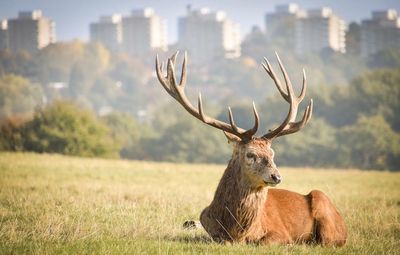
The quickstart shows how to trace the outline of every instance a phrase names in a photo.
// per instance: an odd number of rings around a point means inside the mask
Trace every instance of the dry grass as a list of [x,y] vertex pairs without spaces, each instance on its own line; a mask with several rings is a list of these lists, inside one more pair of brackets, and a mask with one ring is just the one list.
[[186,231],[181,228],[183,222],[187,219],[197,219],[201,211],[211,200],[224,166],[214,165],[194,165],[77,158],[51,155],[19,154],[1,153],[0,158],[0,254],[33,254],[119,254],[123,253],[136,254],[266,254],[400,254],[400,173],[345,171],[335,170],[325,171],[313,169],[280,169],[285,181],[280,187],[307,194],[312,189],[320,189],[332,198],[344,217],[349,229],[349,242],[344,248],[299,245],[289,246],[269,246],[241,245],[225,246],[213,243],[204,231]]

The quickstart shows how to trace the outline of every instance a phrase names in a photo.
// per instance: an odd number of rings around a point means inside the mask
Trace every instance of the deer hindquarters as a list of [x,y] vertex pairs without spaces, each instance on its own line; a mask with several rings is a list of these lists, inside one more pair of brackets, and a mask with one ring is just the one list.
[[326,195],[322,192],[317,190],[310,191],[311,201],[311,206],[312,214],[316,222],[316,241],[324,245],[328,245],[343,246],[346,242],[347,236],[347,232],[345,224],[341,216],[334,205]]

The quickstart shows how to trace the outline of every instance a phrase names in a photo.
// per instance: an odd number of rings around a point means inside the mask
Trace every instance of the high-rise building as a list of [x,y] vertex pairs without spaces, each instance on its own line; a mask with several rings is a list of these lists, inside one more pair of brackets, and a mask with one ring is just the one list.
[[297,19],[295,28],[296,48],[296,53],[300,55],[315,52],[319,52],[324,49],[330,49],[334,51],[344,53],[346,49],[345,46],[345,39],[346,25],[345,21],[333,13],[331,9],[325,6],[324,8],[312,10],[308,10],[304,16]]
[[122,28],[123,40],[122,44],[123,50],[131,54],[138,55],[142,55],[149,52],[149,51],[156,50],[166,51],[168,46],[167,37],[167,29],[166,20],[156,15],[155,14],[153,9],[149,8],[137,10],[132,11],[130,16],[124,17],[122,19]]
[[192,10],[188,7],[187,16],[179,18],[179,48],[187,50],[190,57],[194,62],[203,62],[216,57],[234,58],[240,56],[240,34],[239,25],[227,17],[225,13],[221,11],[215,12],[210,12],[209,9],[204,8],[196,10]]
[[0,50],[2,50],[8,48],[8,31],[7,20],[0,20]]
[[122,16],[118,14],[114,14],[110,16],[104,16],[100,17],[99,21],[90,24],[90,42],[99,42],[112,51],[119,51],[122,41]]
[[295,25],[297,20],[305,15],[305,10],[300,9],[298,5],[293,3],[290,3],[286,5],[277,5],[275,8],[275,12],[267,13],[265,17],[266,34],[271,37],[284,35],[287,36],[292,36],[292,41],[294,41],[295,29]]
[[362,56],[368,56],[377,52],[384,49],[393,48],[400,49],[400,17],[398,17],[397,11],[393,9],[382,11],[374,11],[372,14],[372,19],[368,20],[363,20],[361,24],[361,52]]
[[42,16],[42,12],[39,10],[35,10],[33,11],[23,12],[19,12],[18,17],[13,19],[8,20],[8,29],[9,47],[13,52],[17,52],[22,49],[26,50],[31,53],[33,53],[42,48],[50,44],[55,42],[55,23],[50,19],[46,17]]

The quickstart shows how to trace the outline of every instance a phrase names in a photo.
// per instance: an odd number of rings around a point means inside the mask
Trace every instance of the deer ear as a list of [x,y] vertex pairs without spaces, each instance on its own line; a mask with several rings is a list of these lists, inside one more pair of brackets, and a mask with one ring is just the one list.
[[241,139],[237,136],[233,134],[223,131],[223,132],[228,140],[228,143],[237,143],[241,141]]

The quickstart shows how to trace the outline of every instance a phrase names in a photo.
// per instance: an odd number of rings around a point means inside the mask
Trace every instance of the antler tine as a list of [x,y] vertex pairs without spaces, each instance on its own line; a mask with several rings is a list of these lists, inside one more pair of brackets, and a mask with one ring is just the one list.
[[174,87],[176,90],[176,84],[175,71],[175,67],[174,63],[175,61],[171,58],[169,58],[167,64],[167,78],[171,83]]
[[205,115],[204,114],[202,103],[202,99],[201,94],[199,91],[198,98],[198,109],[200,116],[201,119],[199,120],[201,120],[206,123],[207,123],[207,120]]
[[230,124],[232,128],[235,132],[238,132],[238,127],[236,126],[234,121],[232,112],[231,107],[228,107],[228,112]]
[[293,89],[292,84],[285,68],[281,61],[279,56],[277,52],[275,52],[281,71],[283,74],[286,86],[287,91],[289,96],[292,94],[293,96]]
[[[259,122],[260,124],[259,116],[254,102],[253,100],[252,106],[254,118],[254,124],[252,128],[243,133],[243,135],[247,136],[250,139],[255,135],[259,127]],[[234,120],[231,108],[229,107],[228,106],[228,111],[230,123],[233,129],[237,129],[237,127],[234,121]]]
[[249,136],[253,136],[257,131],[259,126],[259,116],[255,106],[254,100],[252,105],[253,107],[253,112],[255,121],[254,124],[253,128],[252,128],[249,130],[245,132],[248,133]]
[[[276,137],[296,132],[302,128],[307,124],[311,117],[313,104],[312,99],[305,111],[302,120],[298,122],[294,122],[296,118],[299,105],[305,96],[306,90],[306,76],[304,68],[303,71],[303,83],[301,92],[299,97],[294,97],[294,93],[292,84],[285,68],[280,59],[278,54],[276,52],[276,56],[286,84],[287,94],[283,93],[280,84],[277,85],[279,91],[284,98],[290,105],[289,111],[286,118],[280,126],[273,130],[263,136],[264,139],[272,139]],[[267,72],[275,82],[277,84],[276,80],[278,80],[273,72],[272,68],[267,60],[267,68],[263,65]]]
[[156,68],[156,73],[158,78],[160,79],[164,78],[162,76],[162,69],[160,68],[159,57],[157,53],[155,62]]
[[234,122],[231,110],[229,112],[230,124],[221,121],[208,116],[204,113],[201,94],[199,94],[198,101],[198,107],[197,109],[192,105],[188,99],[185,94],[184,89],[186,82],[186,75],[187,55],[185,51],[182,67],[181,77],[179,85],[176,82],[175,72],[175,68],[176,58],[178,53],[176,52],[172,57],[168,59],[167,64],[167,76],[163,78],[162,71],[160,68],[158,56],[156,56],[156,68],[157,76],[160,82],[168,93],[174,98],[193,116],[205,123],[216,128],[237,136],[243,140],[250,140],[257,130],[259,125],[259,118],[253,102],[253,110],[255,117],[255,125],[250,130],[245,130],[241,128],[236,126]]
[[313,99],[311,99],[310,102],[310,108],[309,113],[307,117],[306,124],[309,122],[312,116],[313,112]]
[[267,58],[264,57],[264,59],[265,63],[262,63],[262,65],[264,69],[273,80],[278,90],[284,99],[289,102],[289,98],[288,95],[282,88],[280,80],[278,79],[274,71]]
[[302,101],[304,99],[306,91],[307,84],[306,79],[306,75],[304,67],[303,70],[303,80],[302,89],[300,94],[298,98],[299,101]]
[[[187,53],[185,52],[182,66],[180,82],[179,84],[176,83],[175,66],[178,51],[167,60],[167,75],[163,77],[163,69],[162,65],[160,66],[158,55],[156,57],[156,73],[160,82],[166,91],[174,98],[192,115],[203,122],[218,129],[236,136],[246,141],[252,139],[259,126],[259,117],[254,102],[253,103],[254,125],[251,129],[245,130],[239,127],[235,124],[231,108],[228,108],[229,120],[229,124],[210,117],[204,113],[201,94],[199,93],[197,109],[191,104],[184,91],[187,79]],[[265,61],[262,65],[270,77],[274,80],[275,84],[283,98],[290,104],[289,112],[281,125],[263,136],[264,139],[272,139],[276,137],[296,132],[305,126],[311,118],[313,109],[313,102],[312,100],[305,110],[302,118],[299,122],[295,122],[299,104],[304,99],[307,87],[305,70],[303,68],[303,84],[301,92],[299,96],[295,97],[292,85],[286,70],[277,53],[276,56],[282,73],[284,77],[287,93],[283,89],[280,81],[277,77],[268,60],[264,57]]]
[[[290,101],[289,96],[283,89],[280,81],[277,77],[270,63],[266,57],[264,57],[264,59],[265,63],[261,63],[264,69],[267,73],[273,80],[279,92],[284,99],[288,102]],[[306,74],[304,68],[303,69],[303,82],[302,89],[300,95],[296,99],[296,100],[301,101],[304,99],[306,91]],[[277,54],[278,61],[280,65],[283,75],[284,73],[285,81],[287,80],[285,79],[289,79],[287,73],[283,65],[280,60],[279,56]],[[290,80],[289,80],[289,84],[291,88],[292,86]]]
[[309,109],[308,107],[308,112],[304,125],[306,125],[310,120],[312,116],[313,112],[313,99],[311,99],[309,105],[308,104]]
[[292,102],[290,104],[290,108],[286,118],[285,119],[280,126],[273,130],[263,136],[264,139],[271,139],[275,138],[289,125],[290,121],[291,120],[293,115],[293,111]]
[[298,131],[304,127],[309,121],[311,119],[313,108],[313,101],[312,98],[309,104],[306,108],[304,112],[304,114],[302,118],[299,122],[293,123],[290,124],[290,128],[282,131],[282,132],[277,135],[277,137],[285,135],[294,133]]
[[172,58],[170,58],[173,64],[175,65],[177,56],[179,54],[179,50],[178,50],[170,57]]
[[170,95],[174,97],[173,94],[171,94],[170,86],[168,84],[165,77],[164,77],[162,73],[163,65],[162,63],[160,68],[160,66],[158,54],[156,56],[156,74],[160,82],[165,89]]
[[186,67],[187,65],[187,53],[185,50],[184,57],[182,67],[180,83],[181,84],[179,85],[184,87],[186,85],[187,77]]

